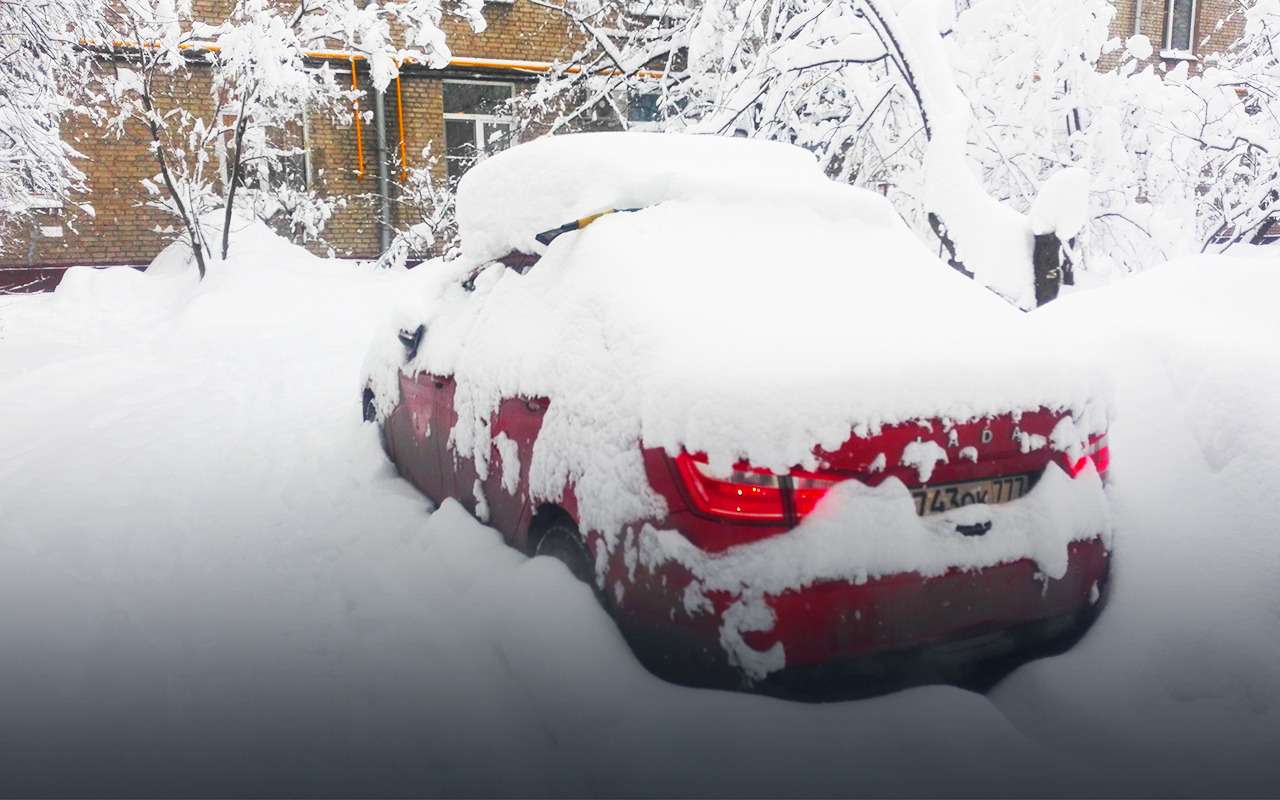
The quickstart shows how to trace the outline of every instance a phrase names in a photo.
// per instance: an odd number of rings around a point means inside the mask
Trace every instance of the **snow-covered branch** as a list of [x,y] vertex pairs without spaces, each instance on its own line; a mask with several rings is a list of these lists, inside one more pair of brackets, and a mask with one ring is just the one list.
[[[0,232],[9,224],[26,219],[34,208],[75,202],[72,196],[83,187],[84,175],[76,164],[78,152],[61,136],[61,127],[70,115],[90,114],[93,55],[79,46],[80,39],[100,36],[103,30],[104,0],[26,0],[22,2],[0,2],[0,203]],[[0,251],[7,238],[0,236]]]

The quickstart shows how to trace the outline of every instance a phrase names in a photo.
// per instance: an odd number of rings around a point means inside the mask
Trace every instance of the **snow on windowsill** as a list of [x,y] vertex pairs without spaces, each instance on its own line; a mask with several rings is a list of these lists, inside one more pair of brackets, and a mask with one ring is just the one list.
[[1161,50],[1159,54],[1162,59],[1171,60],[1193,61],[1198,63],[1199,59],[1193,52],[1186,50],[1166,49]]

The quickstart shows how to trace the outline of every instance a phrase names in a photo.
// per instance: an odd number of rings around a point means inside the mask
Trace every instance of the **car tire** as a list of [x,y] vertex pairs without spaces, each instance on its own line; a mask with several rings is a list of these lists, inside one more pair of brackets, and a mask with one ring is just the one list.
[[366,386],[361,395],[362,418],[365,423],[372,423],[376,425],[379,443],[384,453],[395,463],[395,456],[388,429],[389,420],[378,421],[376,398],[372,387]]
[[538,540],[533,550],[533,556],[549,556],[562,562],[574,577],[590,586],[594,589],[594,566],[584,540],[574,524],[566,521],[556,521],[549,526]]

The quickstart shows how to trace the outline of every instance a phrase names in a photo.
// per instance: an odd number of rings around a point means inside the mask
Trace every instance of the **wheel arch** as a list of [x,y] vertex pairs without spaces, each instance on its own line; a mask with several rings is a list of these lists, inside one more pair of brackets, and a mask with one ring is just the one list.
[[537,506],[526,527],[524,545],[524,549],[527,554],[533,554],[539,542],[549,529],[558,523],[566,524],[580,533],[576,519],[561,505],[557,503],[545,502]]

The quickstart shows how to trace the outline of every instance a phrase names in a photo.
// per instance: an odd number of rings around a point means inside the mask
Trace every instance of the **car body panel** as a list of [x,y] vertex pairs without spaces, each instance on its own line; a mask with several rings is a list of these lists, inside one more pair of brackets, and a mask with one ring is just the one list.
[[[1031,559],[1020,559],[979,570],[952,569],[942,576],[926,577],[916,573],[897,573],[864,580],[825,580],[763,597],[775,618],[768,631],[741,633],[744,643],[762,653],[779,643],[783,646],[788,667],[808,666],[974,637],[990,632],[1051,619],[1088,608],[1099,599],[1108,577],[1110,553],[1100,537],[1071,543],[1065,575],[1049,580]],[[710,608],[690,608],[685,598],[696,580],[687,567],[671,560],[651,569],[643,565],[633,569],[624,556],[612,560],[607,585],[626,587],[609,595],[618,617],[646,631],[665,631],[674,642],[699,642],[714,650],[721,640],[723,615],[740,597],[726,592],[706,592]]]
[[[935,578],[907,572],[858,581],[826,580],[765,597],[777,620],[769,631],[744,633],[743,641],[762,652],[782,643],[789,666],[805,666],[964,638],[1069,615],[1092,606],[1107,579],[1110,554],[1101,536],[1071,543],[1066,574],[1048,580],[1029,558],[977,570],[953,570]],[[695,577],[677,561],[639,567],[634,549],[644,526],[677,531],[710,555],[738,545],[784,534],[798,522],[729,522],[696,512],[670,455],[660,447],[641,450],[649,487],[666,501],[667,512],[660,518],[634,521],[621,536],[623,546],[606,551],[603,536],[591,531],[584,537],[592,555],[602,566],[601,596],[624,629],[639,629],[674,648],[692,648],[723,659],[721,623],[723,612],[739,598],[724,592],[708,592],[709,608],[688,609],[686,593]],[[823,467],[874,484],[892,477],[911,488],[921,486],[919,469],[901,463],[904,449],[913,441],[934,441],[946,452],[946,461],[936,464],[929,485],[1035,471],[1065,458],[1031,436],[1046,440],[1065,413],[1042,409],[954,424],[936,420],[887,426],[852,437],[835,451],[814,450]],[[403,475],[437,502],[451,496],[475,514],[477,469],[472,457],[454,452],[447,433],[457,421],[454,400],[458,386],[453,378],[427,374],[400,380],[401,401],[386,422],[389,450]],[[504,398],[489,423],[492,440],[503,434],[514,443],[520,464],[515,492],[503,486],[502,453],[492,442],[487,476],[481,483],[490,522],[513,547],[528,552],[531,523],[541,504],[552,504],[577,522],[577,505],[572,485],[565,486],[560,498],[532,499],[529,472],[535,446],[549,402],[544,398]],[[978,450],[977,460],[959,455],[966,447]],[[429,433],[422,429],[426,417],[433,421]],[[884,467],[869,469],[878,458]]]

